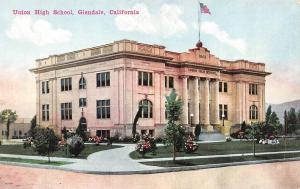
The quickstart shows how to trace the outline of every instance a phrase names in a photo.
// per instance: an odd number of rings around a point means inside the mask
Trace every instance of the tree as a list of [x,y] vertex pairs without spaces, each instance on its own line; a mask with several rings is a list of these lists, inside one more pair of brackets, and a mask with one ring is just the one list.
[[47,154],[48,158],[48,162],[50,162],[50,154],[58,150],[58,143],[59,139],[58,138],[55,134],[53,130],[54,129],[37,127],[35,130],[36,130],[33,142],[34,142],[35,149],[39,155],[46,156]]
[[260,138],[264,137],[261,135],[263,135],[262,128],[266,126],[264,123],[251,123],[251,126],[250,127],[246,129],[246,133],[247,137],[246,135],[247,138],[251,138],[253,142],[253,156],[255,156],[256,149],[255,144],[256,143],[258,143],[260,139]]
[[288,132],[291,133],[295,132],[296,128],[297,121],[297,117],[296,113],[295,108],[291,108],[288,112],[287,115],[287,119],[289,127],[288,128]]
[[285,135],[287,135],[288,129],[288,117],[286,109],[284,112],[284,131]]
[[139,106],[139,108],[135,116],[132,128],[132,134],[134,138],[136,134],[136,128],[138,120],[141,116],[142,111],[143,107],[144,106]]
[[280,121],[276,113],[277,112],[272,112],[270,117],[269,124],[267,124],[268,126],[273,127],[275,134],[276,134],[280,133],[282,129],[282,124],[281,126]]
[[79,121],[79,124],[76,130],[76,134],[79,136],[85,141],[87,140],[87,136],[86,132],[87,130],[87,126],[86,119],[83,117],[81,117]]
[[272,109],[270,104],[267,109],[266,116],[265,115],[265,120],[266,124],[269,124],[271,115],[272,113]]
[[36,120],[36,115],[32,118],[31,122],[31,126],[29,131],[28,132],[30,137],[34,137],[35,133],[35,129],[37,125]]
[[300,108],[297,113],[297,124],[300,124]]
[[70,154],[72,154],[76,157],[83,151],[85,147],[84,144],[83,140],[80,136],[76,135],[71,137],[67,140],[67,144]]
[[180,122],[180,118],[182,111],[182,102],[180,98],[179,99],[176,93],[174,88],[170,94],[170,95],[166,97],[166,108],[168,121],[167,126],[165,130],[166,139],[165,141],[167,145],[172,145],[173,147],[173,161],[175,162],[176,155],[176,151],[178,151],[180,146],[183,146],[184,144],[185,130]]
[[0,122],[2,123],[6,123],[7,130],[6,137],[8,141],[9,138],[10,124],[14,122],[15,122],[16,118],[17,120],[17,115],[15,110],[14,112],[10,109],[6,109],[2,111],[0,117]]

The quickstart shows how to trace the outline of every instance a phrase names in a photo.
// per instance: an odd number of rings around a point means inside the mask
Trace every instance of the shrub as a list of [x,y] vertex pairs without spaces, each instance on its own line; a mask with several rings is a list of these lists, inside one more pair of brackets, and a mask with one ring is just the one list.
[[72,137],[67,140],[67,146],[69,150],[70,154],[72,154],[76,157],[83,151],[85,147],[84,144],[83,140],[80,136],[76,135]]
[[187,141],[185,143],[185,152],[187,153],[191,153],[195,152],[198,148],[198,144],[194,141],[193,142],[193,138],[189,136],[187,139]]
[[147,141],[142,140],[138,142],[136,147],[136,151],[141,154],[144,159],[146,153],[149,152],[150,152],[151,148],[151,145],[149,141],[145,142]]
[[163,143],[164,141],[165,140],[161,137],[156,137],[158,138],[155,138],[156,143]]
[[139,133],[137,133],[133,136],[132,140],[135,144],[136,143],[141,140],[139,139],[141,138]]
[[229,137],[226,137],[226,142],[231,142],[233,140]]
[[50,154],[58,150],[58,138],[55,134],[53,130],[54,129],[46,128],[36,128],[36,130],[33,142],[35,147],[35,151],[40,155],[48,156],[48,162],[50,162]]
[[88,141],[97,144],[95,145],[99,145],[103,140],[103,137],[95,136],[93,137],[89,137]]
[[129,136],[126,136],[123,138],[123,142],[132,142],[133,140],[133,138]]

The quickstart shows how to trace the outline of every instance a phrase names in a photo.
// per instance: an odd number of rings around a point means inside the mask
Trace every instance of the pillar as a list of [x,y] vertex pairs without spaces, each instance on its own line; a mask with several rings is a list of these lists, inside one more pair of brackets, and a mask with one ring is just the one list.
[[193,118],[192,123],[195,125],[199,124],[199,92],[198,79],[196,76],[194,79],[193,77],[192,86],[193,93],[192,104],[193,112],[190,112],[194,114]]
[[182,79],[182,95],[183,105],[182,120],[182,124],[184,125],[188,125],[188,90],[187,85],[188,85],[187,81],[188,83],[188,78],[187,76],[183,76]]
[[220,124],[219,117],[219,81],[217,80],[212,81],[212,85],[211,89],[212,89],[211,93],[212,91],[212,95],[211,108],[212,108],[211,115],[211,124],[215,126],[218,126]]
[[210,124],[209,113],[210,112],[209,109],[209,99],[210,101],[209,92],[209,79],[207,78],[205,78],[202,83],[203,83],[203,89],[202,93],[203,99],[203,104],[202,108],[203,112],[203,123],[204,125],[208,125]]

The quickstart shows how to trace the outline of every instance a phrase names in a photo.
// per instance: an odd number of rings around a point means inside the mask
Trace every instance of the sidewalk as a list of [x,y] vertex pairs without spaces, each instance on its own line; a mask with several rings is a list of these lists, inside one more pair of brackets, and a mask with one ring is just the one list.
[[[230,154],[216,155],[198,156],[180,157],[176,157],[176,160],[180,160],[195,159],[201,159],[212,158],[229,157],[247,156],[252,156],[253,154],[254,153],[243,153],[239,154]],[[287,153],[285,154],[294,153],[300,153],[300,149],[299,151],[287,151],[269,152],[257,152],[254,154],[258,155],[278,154],[282,154]],[[144,159],[139,159],[135,161],[142,162],[147,162],[162,161],[166,161],[174,159],[171,157],[167,157],[169,158],[162,158]]]
[[[172,160],[172,157],[163,158],[143,159],[138,159],[134,160],[129,157],[130,152],[135,151],[135,144],[117,144],[124,146],[120,148],[111,149],[94,153],[88,156],[87,159],[62,158],[58,157],[51,157],[51,161],[64,161],[72,163],[68,164],[54,167],[49,165],[43,165],[43,167],[50,168],[66,170],[84,172],[90,172],[113,173],[144,172],[151,171],[149,172],[158,171],[157,172],[170,170],[166,168],[141,164],[141,162],[164,161]],[[190,159],[209,158],[232,157],[243,156],[252,156],[254,153],[241,153],[239,154],[210,155],[205,156],[201,156],[179,157],[175,158],[178,160]],[[36,156],[18,155],[4,154],[0,154],[0,157],[4,157],[19,158],[28,159],[47,160],[47,157]],[[258,155],[272,154],[295,153],[300,153],[300,151],[281,151],[277,152],[263,152],[255,153]],[[32,164],[28,164],[25,166],[38,167],[40,166]],[[206,165],[204,166],[198,166],[201,167],[210,167],[210,165]],[[238,164],[250,164],[245,162],[243,162]],[[258,163],[263,161],[255,161]],[[184,168],[180,168],[180,170],[184,170]],[[18,165],[18,163],[15,164]]]

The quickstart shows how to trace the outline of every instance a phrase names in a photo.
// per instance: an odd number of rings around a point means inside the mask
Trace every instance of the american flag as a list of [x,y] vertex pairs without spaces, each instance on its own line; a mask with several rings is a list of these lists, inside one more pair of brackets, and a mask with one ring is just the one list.
[[202,3],[200,3],[200,7],[201,13],[207,14],[211,14],[211,13],[207,6]]

